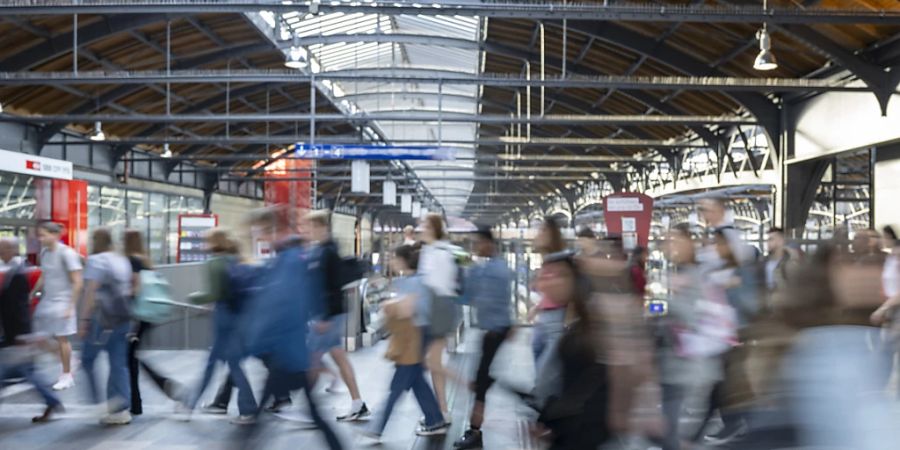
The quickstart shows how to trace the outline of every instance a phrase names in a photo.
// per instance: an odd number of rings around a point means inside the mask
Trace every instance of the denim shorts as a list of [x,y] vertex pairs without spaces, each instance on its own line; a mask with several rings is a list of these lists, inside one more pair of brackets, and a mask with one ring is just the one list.
[[325,353],[335,348],[343,347],[342,340],[345,334],[347,317],[346,313],[335,315],[328,321],[332,324],[325,332],[321,333],[317,332],[314,327],[310,330],[309,339],[309,347],[313,353]]

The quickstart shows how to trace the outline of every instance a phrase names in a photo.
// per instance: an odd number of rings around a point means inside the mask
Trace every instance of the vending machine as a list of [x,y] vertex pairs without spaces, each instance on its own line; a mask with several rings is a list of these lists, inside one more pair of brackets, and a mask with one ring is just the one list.
[[205,249],[204,239],[207,232],[218,226],[218,217],[214,214],[182,214],[178,216],[178,236],[177,259],[177,263],[190,262],[198,262],[207,260],[209,256]]

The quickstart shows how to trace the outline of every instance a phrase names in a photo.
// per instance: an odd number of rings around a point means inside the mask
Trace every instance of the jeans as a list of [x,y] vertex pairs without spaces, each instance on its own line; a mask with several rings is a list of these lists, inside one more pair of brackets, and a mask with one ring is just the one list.
[[397,365],[394,376],[391,381],[390,392],[384,409],[378,418],[374,431],[378,434],[382,433],[397,401],[403,393],[411,389],[425,416],[425,426],[437,426],[444,421],[433,390],[424,378],[424,366],[420,363],[409,365]]
[[19,362],[10,364],[4,361],[6,354],[10,354],[18,350],[14,348],[0,349],[0,382],[10,378],[22,377],[33,386],[48,407],[54,407],[60,405],[60,401],[49,387],[49,384],[45,382],[35,370],[31,362]]
[[263,405],[276,393],[289,392],[299,390],[303,390],[309,406],[311,417],[319,430],[323,433],[329,449],[334,450],[338,450],[342,449],[340,442],[328,423],[323,419],[318,410],[316,402],[310,391],[310,387],[308,383],[308,375],[306,371],[296,372],[288,372],[273,367],[269,364],[270,370],[259,405],[261,406],[256,409],[257,416],[261,413]]
[[112,412],[117,412],[128,409],[130,398],[130,389],[128,363],[128,349],[127,334],[130,328],[130,324],[126,322],[111,329],[103,329],[96,318],[91,321],[89,333],[83,343],[82,358],[82,366],[87,374],[89,392],[92,403],[100,403],[101,399],[94,372],[94,363],[101,350],[106,350],[109,362],[109,373],[107,383],[107,399]]
[[[252,415],[256,409],[257,405],[249,382],[240,364],[239,359],[231,357],[225,361],[228,367],[228,390],[230,398],[230,390],[232,386],[238,388],[238,407],[240,415]],[[209,385],[212,375],[215,369],[216,363],[221,360],[214,351],[211,351],[200,383],[188,405],[190,409],[194,409],[203,393]],[[227,406],[227,401],[223,406]]]
[[672,384],[662,384],[662,410],[666,423],[666,432],[662,447],[663,450],[678,450],[680,447],[679,424],[682,408],[688,389],[684,386]]

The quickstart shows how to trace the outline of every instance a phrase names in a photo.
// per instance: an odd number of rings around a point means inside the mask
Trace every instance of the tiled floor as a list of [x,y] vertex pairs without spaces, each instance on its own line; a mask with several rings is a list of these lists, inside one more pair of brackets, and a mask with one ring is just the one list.
[[[325,447],[315,430],[269,416],[265,417],[254,440],[244,441],[245,429],[228,423],[228,417],[195,414],[190,423],[173,419],[174,403],[165,398],[148,380],[142,380],[145,414],[128,426],[104,428],[98,424],[96,408],[85,405],[86,394],[82,371],[75,377],[79,385],[60,394],[68,411],[49,424],[32,425],[29,418],[43,410],[39,398],[28,387],[16,385],[0,392],[0,450],[17,449],[167,450],[253,448],[278,449],[316,449]],[[421,414],[411,395],[405,396],[398,405],[388,425],[383,442],[378,448],[393,449],[448,449],[465,428],[472,399],[465,389],[451,387],[449,395],[454,424],[447,438],[430,439],[416,438],[414,429]],[[524,408],[511,396],[499,389],[493,389],[489,394],[485,433],[485,449],[506,450],[532,448],[522,438]],[[393,368],[382,356],[384,343],[351,354],[364,398],[373,411],[378,411],[385,398]],[[204,364],[205,353],[196,351],[153,351],[144,354],[144,358],[158,370],[182,382],[195,383]],[[495,373],[508,379],[519,380],[532,371],[527,346],[521,341],[502,349],[501,363],[495,365]],[[346,393],[327,394],[320,388],[316,393],[322,412],[331,420],[349,407],[350,399]],[[448,357],[448,365],[466,375],[474,371],[477,338],[473,337],[465,346],[468,350]],[[353,433],[353,428],[363,425],[333,423],[346,448],[368,448],[364,439]],[[265,373],[260,364],[251,361],[245,365],[257,393]],[[59,373],[51,358],[41,360],[40,369],[49,381]],[[208,390],[207,398],[214,394],[214,387]],[[219,372],[216,381],[225,375]],[[233,404],[231,414],[236,414]]]

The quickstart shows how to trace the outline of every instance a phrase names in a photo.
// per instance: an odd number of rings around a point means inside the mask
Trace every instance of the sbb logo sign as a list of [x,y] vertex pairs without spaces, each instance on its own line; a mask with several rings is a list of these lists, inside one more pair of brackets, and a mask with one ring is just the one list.
[[31,170],[40,171],[41,169],[41,165],[39,161],[27,160],[26,161],[26,169]]

